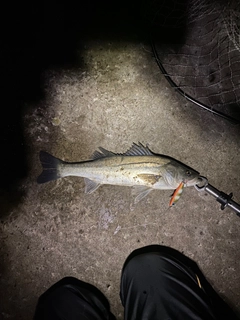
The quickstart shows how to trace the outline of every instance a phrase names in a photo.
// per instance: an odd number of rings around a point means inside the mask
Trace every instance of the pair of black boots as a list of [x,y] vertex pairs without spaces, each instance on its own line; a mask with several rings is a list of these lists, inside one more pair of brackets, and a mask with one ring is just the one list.
[[[121,279],[120,292],[121,301],[124,307],[124,319],[129,320],[171,320],[175,319],[179,320],[218,319],[239,319],[229,307],[217,294],[208,282],[198,267],[196,263],[185,256],[181,253],[171,248],[157,245],[153,245],[133,251],[127,259],[123,267]],[[112,320],[116,318],[110,311],[109,303],[105,297],[96,287],[72,277],[68,277],[59,281],[44,293],[39,299],[35,313],[34,320],[91,320]]]

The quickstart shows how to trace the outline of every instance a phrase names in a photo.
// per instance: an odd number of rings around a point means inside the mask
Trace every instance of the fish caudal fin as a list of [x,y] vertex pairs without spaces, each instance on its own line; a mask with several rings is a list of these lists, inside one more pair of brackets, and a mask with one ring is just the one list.
[[44,151],[40,151],[39,157],[43,168],[43,170],[42,172],[37,179],[37,182],[40,184],[44,183],[61,178],[58,168],[61,163],[63,163],[63,161],[59,159]]

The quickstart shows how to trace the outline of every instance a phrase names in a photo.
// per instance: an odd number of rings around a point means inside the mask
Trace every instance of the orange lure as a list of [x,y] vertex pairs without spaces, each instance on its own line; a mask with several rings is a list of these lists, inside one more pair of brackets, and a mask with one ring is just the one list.
[[184,184],[182,181],[177,188],[175,190],[171,198],[169,205],[171,207],[178,201],[183,191],[184,185]]

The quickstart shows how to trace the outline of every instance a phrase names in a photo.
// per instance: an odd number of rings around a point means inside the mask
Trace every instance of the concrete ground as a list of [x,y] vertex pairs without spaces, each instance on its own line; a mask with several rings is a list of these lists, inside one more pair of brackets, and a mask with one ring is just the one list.
[[[76,47],[74,67],[58,65],[41,68],[42,96],[38,99],[26,99],[20,115],[22,137],[26,167],[26,175],[12,188],[8,185],[1,189],[1,222],[0,315],[1,319],[31,319],[39,296],[50,286],[65,276],[73,276],[95,285],[105,294],[117,319],[123,319],[123,310],[119,296],[119,283],[122,265],[127,257],[134,249],[151,244],[160,244],[176,248],[196,261],[210,282],[224,299],[240,313],[240,267],[239,238],[240,218],[229,209],[221,211],[220,206],[212,197],[204,192],[198,193],[193,187],[184,189],[183,195],[174,208],[168,208],[171,191],[154,191],[142,201],[135,205],[130,187],[102,186],[91,195],[84,194],[84,182],[82,178],[70,177],[40,185],[35,182],[41,171],[39,151],[44,150],[66,161],[78,161],[88,159],[99,146],[118,153],[124,152],[135,142],[146,144],[155,152],[171,156],[189,165],[208,178],[211,184],[227,193],[233,192],[235,201],[240,202],[240,164],[240,128],[206,112],[189,103],[172,89],[158,69],[152,55],[149,43],[134,33],[130,36],[106,37],[97,36],[96,29],[93,37],[80,38]],[[16,163],[20,161],[19,153],[15,153],[7,140],[7,151],[11,150]]]

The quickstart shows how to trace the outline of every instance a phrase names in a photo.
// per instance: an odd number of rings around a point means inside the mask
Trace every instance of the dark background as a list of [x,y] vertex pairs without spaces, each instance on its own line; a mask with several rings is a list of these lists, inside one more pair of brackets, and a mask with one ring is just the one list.
[[0,162],[1,170],[0,188],[1,198],[1,217],[8,211],[8,207],[21,200],[23,192],[19,186],[28,173],[27,155],[29,151],[24,141],[23,117],[28,108],[40,100],[44,100],[44,83],[42,75],[43,71],[49,68],[74,68],[79,62],[78,56],[84,39],[99,38],[119,39],[123,37],[134,38],[146,36],[145,22],[142,16],[142,8],[145,2],[131,1],[90,1],[86,2],[76,1],[51,1],[26,3],[28,2],[8,3],[2,11],[5,21],[2,28],[1,51],[1,59],[2,93],[0,127],[1,158]]

